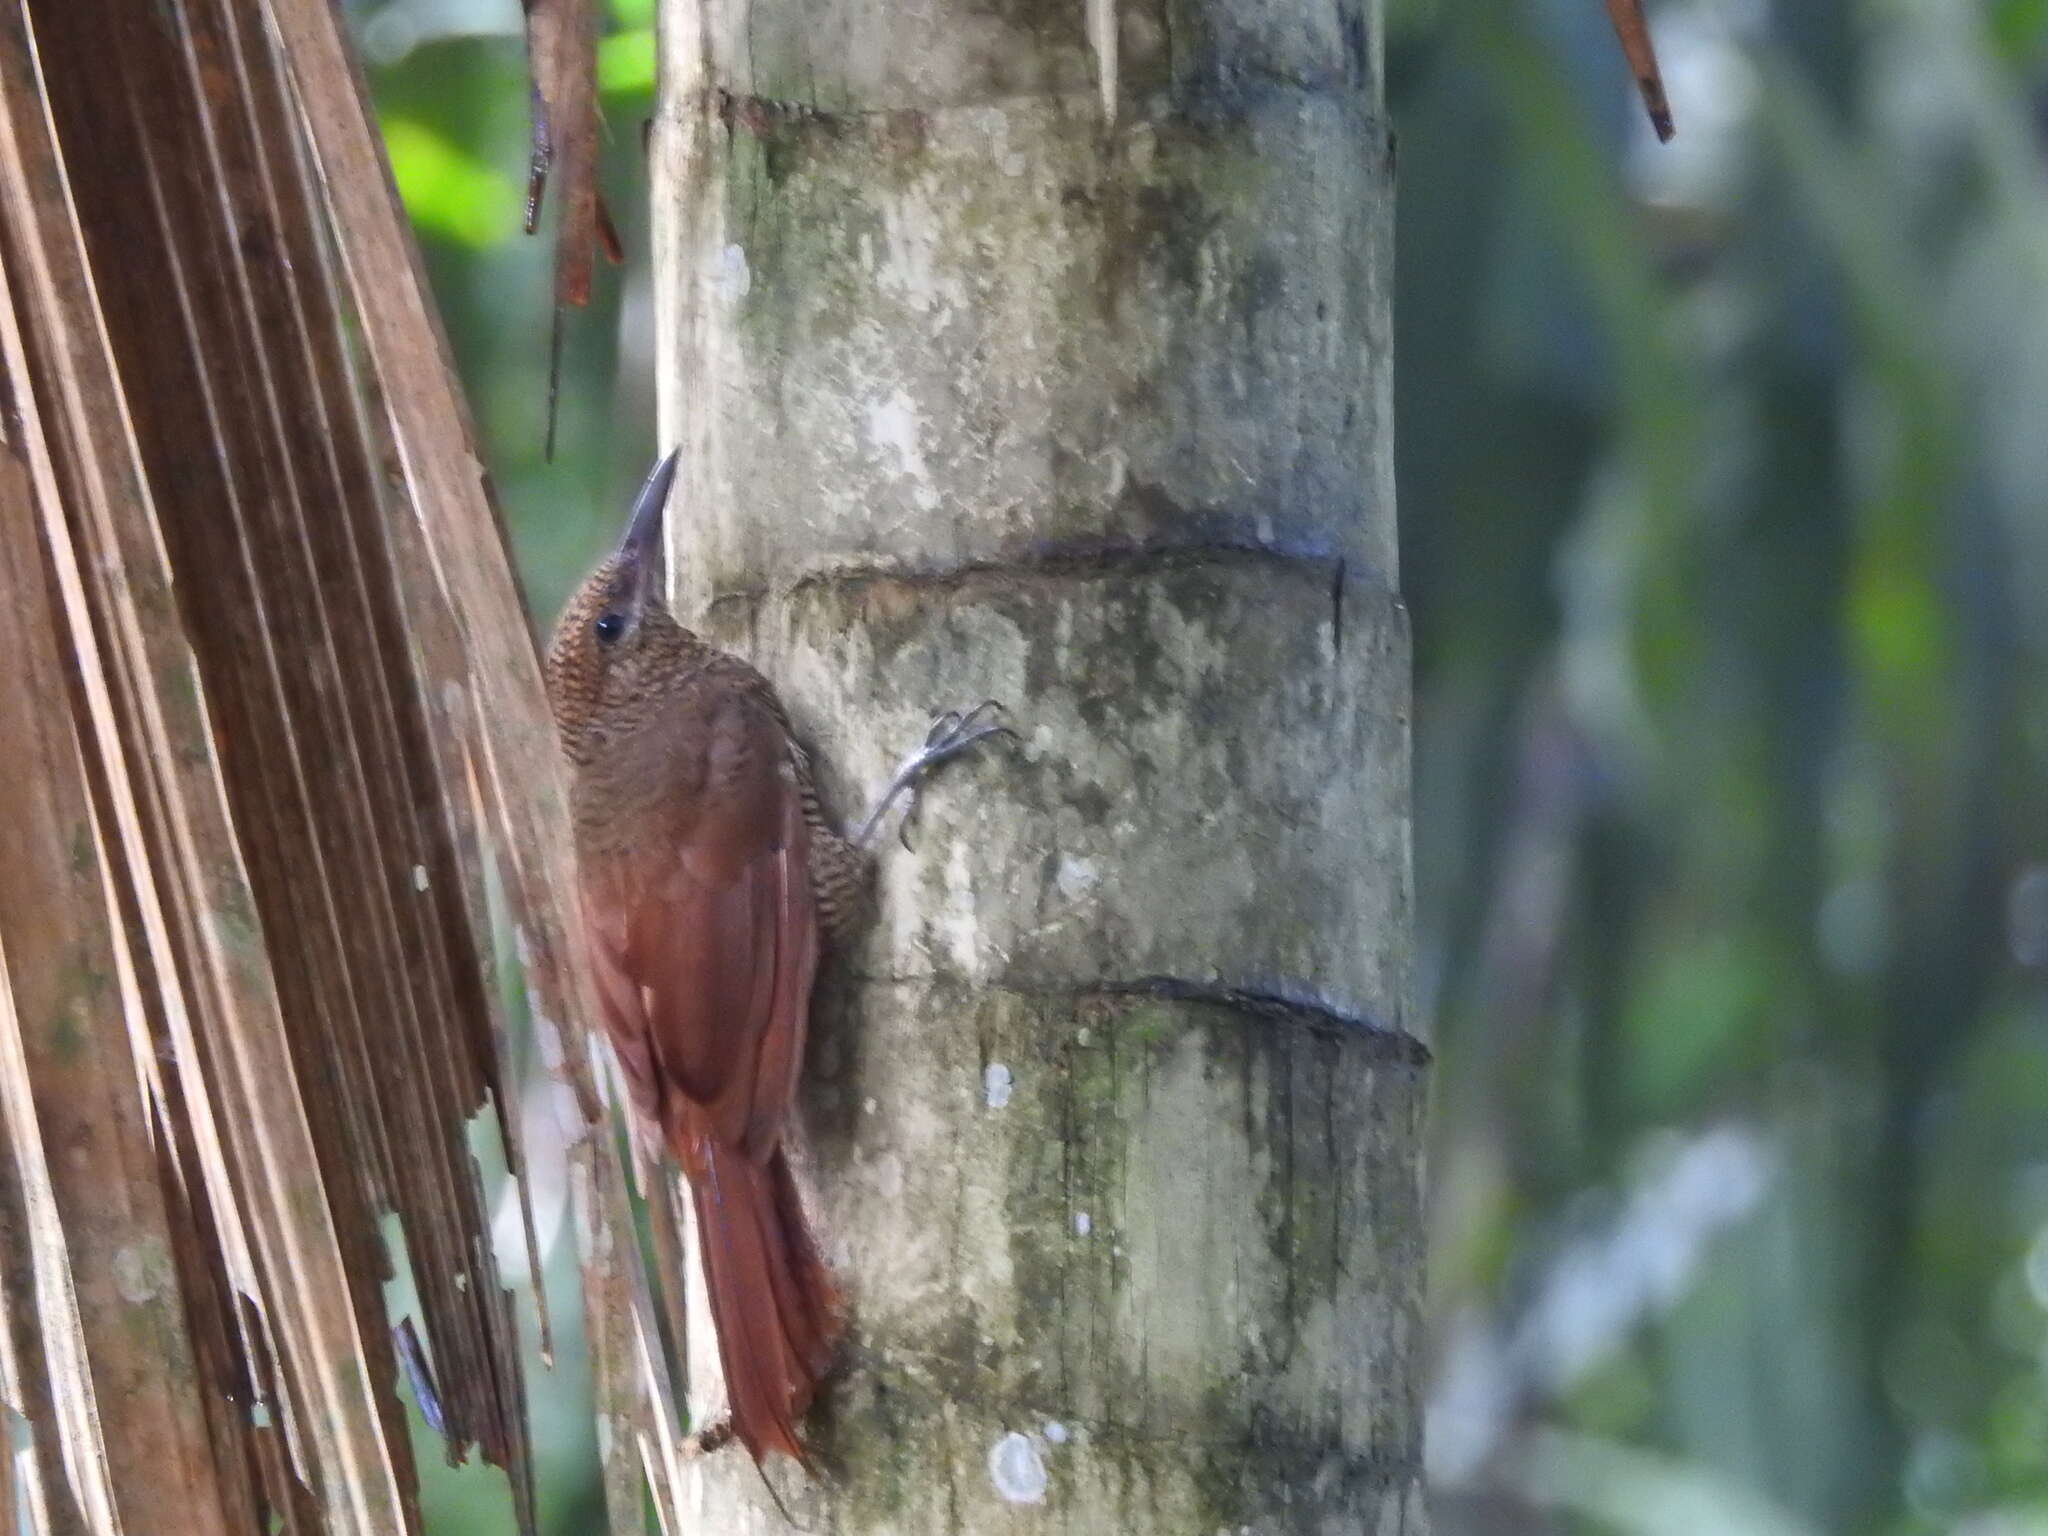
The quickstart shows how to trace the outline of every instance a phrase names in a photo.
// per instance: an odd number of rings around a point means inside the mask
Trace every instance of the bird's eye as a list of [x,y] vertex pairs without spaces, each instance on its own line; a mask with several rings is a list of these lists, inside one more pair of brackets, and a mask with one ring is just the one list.
[[607,612],[598,617],[593,626],[596,638],[602,643],[609,644],[617,639],[625,630],[625,620],[620,614]]

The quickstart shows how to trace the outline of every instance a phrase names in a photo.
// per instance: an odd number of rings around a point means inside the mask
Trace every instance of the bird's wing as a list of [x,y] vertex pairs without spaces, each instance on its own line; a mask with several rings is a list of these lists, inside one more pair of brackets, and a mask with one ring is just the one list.
[[809,870],[809,842],[787,734],[774,715],[745,693],[731,691],[708,707],[676,751],[701,754],[701,763],[678,762],[677,780],[694,788],[663,835],[586,873],[585,897],[601,987],[619,1056],[644,1110],[656,1115],[678,1157],[690,1165],[692,1139],[708,1134],[756,1159],[765,1159],[780,1141],[800,1069],[820,939]]

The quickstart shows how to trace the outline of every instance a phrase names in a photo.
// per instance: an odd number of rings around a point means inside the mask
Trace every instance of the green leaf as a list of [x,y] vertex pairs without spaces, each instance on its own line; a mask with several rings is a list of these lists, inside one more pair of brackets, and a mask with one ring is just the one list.
[[510,236],[519,226],[520,193],[510,180],[436,131],[408,117],[386,117],[381,123],[394,177],[409,216],[421,231],[469,248],[490,247]]
[[656,55],[654,33],[650,26],[616,33],[601,40],[597,52],[597,75],[600,91],[606,95],[651,94],[654,88]]

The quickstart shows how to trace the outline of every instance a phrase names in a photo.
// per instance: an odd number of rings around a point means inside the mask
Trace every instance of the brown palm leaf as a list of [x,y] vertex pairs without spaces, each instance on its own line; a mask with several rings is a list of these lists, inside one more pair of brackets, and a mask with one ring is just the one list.
[[487,1109],[524,1188],[489,893],[503,893],[537,1009],[570,1035],[561,1051],[589,1128],[569,1153],[603,1411],[614,1425],[607,1485],[623,1531],[639,1526],[642,1472],[674,1438],[666,1377],[616,1155],[579,1031],[581,979],[568,943],[562,798],[534,650],[487,485],[333,7],[325,0],[0,0],[0,648],[0,735],[10,754],[0,787],[0,1399],[17,1455],[0,1472],[0,1529],[25,1505],[34,1530],[179,1530],[395,1533],[419,1528],[379,1222],[395,1217],[421,1304],[403,1359],[455,1458],[474,1447],[508,1474],[522,1528],[533,1522],[524,1387],[513,1298],[498,1276],[468,1124]]

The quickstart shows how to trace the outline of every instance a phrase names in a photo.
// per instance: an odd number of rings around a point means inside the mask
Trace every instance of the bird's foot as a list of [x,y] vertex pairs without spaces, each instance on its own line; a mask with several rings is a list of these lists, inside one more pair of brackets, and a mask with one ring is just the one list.
[[1004,706],[997,700],[987,700],[967,711],[949,710],[935,718],[923,744],[905,758],[874,807],[855,834],[855,843],[867,847],[896,797],[914,792],[924,777],[936,767],[988,738],[1003,736],[1022,742],[1016,731],[996,718],[1004,712]]
[[1006,712],[1001,702],[992,699],[984,701],[968,711],[949,710],[935,718],[922,746],[905,760],[898,772],[915,778],[981,741],[1001,734],[1021,743],[1016,730],[996,718]]

